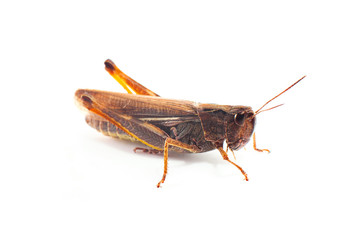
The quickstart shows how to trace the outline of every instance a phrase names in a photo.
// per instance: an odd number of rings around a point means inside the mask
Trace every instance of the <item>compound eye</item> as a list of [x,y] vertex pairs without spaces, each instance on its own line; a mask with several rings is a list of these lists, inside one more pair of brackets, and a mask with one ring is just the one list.
[[234,115],[234,120],[236,124],[240,126],[241,125],[244,123],[245,118],[245,114],[243,113],[238,113]]

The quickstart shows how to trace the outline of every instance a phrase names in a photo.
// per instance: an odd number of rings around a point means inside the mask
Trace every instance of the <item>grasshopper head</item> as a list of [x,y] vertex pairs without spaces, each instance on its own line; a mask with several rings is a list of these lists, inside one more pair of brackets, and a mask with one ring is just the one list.
[[280,104],[275,106],[267,109],[263,109],[265,106],[281,95],[287,91],[303,79],[306,77],[304,76],[294,83],[277,95],[266,102],[264,105],[254,112],[250,107],[243,107],[239,106],[237,109],[235,106],[234,110],[238,112],[234,116],[234,120],[229,123],[226,131],[227,135],[226,139],[228,146],[231,150],[235,150],[239,149],[245,145],[249,141],[254,129],[256,119],[256,115],[262,112],[268,111],[283,105],[284,104]]
[[242,107],[241,110],[233,115],[233,121],[229,122],[228,123],[226,133],[226,141],[228,145],[228,147],[232,150],[237,150],[241,148],[248,143],[254,130],[255,122],[256,121],[255,114],[251,108],[249,107]]

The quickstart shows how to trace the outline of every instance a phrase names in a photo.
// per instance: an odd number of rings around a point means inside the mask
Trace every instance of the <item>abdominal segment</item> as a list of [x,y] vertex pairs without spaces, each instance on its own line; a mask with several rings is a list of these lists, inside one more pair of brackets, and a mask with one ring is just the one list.
[[86,115],[86,119],[87,124],[94,128],[98,131],[107,136],[108,136],[120,139],[129,140],[134,142],[138,141],[133,137],[129,135],[116,126],[110,122],[99,116],[89,113],[91,114]]

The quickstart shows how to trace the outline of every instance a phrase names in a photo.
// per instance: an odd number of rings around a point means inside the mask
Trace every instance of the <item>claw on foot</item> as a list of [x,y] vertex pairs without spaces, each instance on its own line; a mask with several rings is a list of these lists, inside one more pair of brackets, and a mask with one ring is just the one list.
[[270,150],[266,149],[255,149],[256,151],[261,152],[265,152],[270,153]]
[[163,182],[161,181],[157,184],[157,188],[161,188],[160,187]]

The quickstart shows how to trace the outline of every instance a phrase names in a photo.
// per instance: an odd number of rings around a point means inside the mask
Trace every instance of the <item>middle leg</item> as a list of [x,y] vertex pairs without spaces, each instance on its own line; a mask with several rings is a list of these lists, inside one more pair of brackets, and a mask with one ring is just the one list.
[[162,183],[164,183],[167,174],[168,164],[168,150],[169,146],[173,146],[190,151],[191,152],[198,152],[200,149],[195,145],[189,145],[179,141],[171,138],[167,138],[165,141],[164,148],[163,153],[164,151],[164,170],[162,178],[158,183],[157,185],[158,189],[160,187]]

